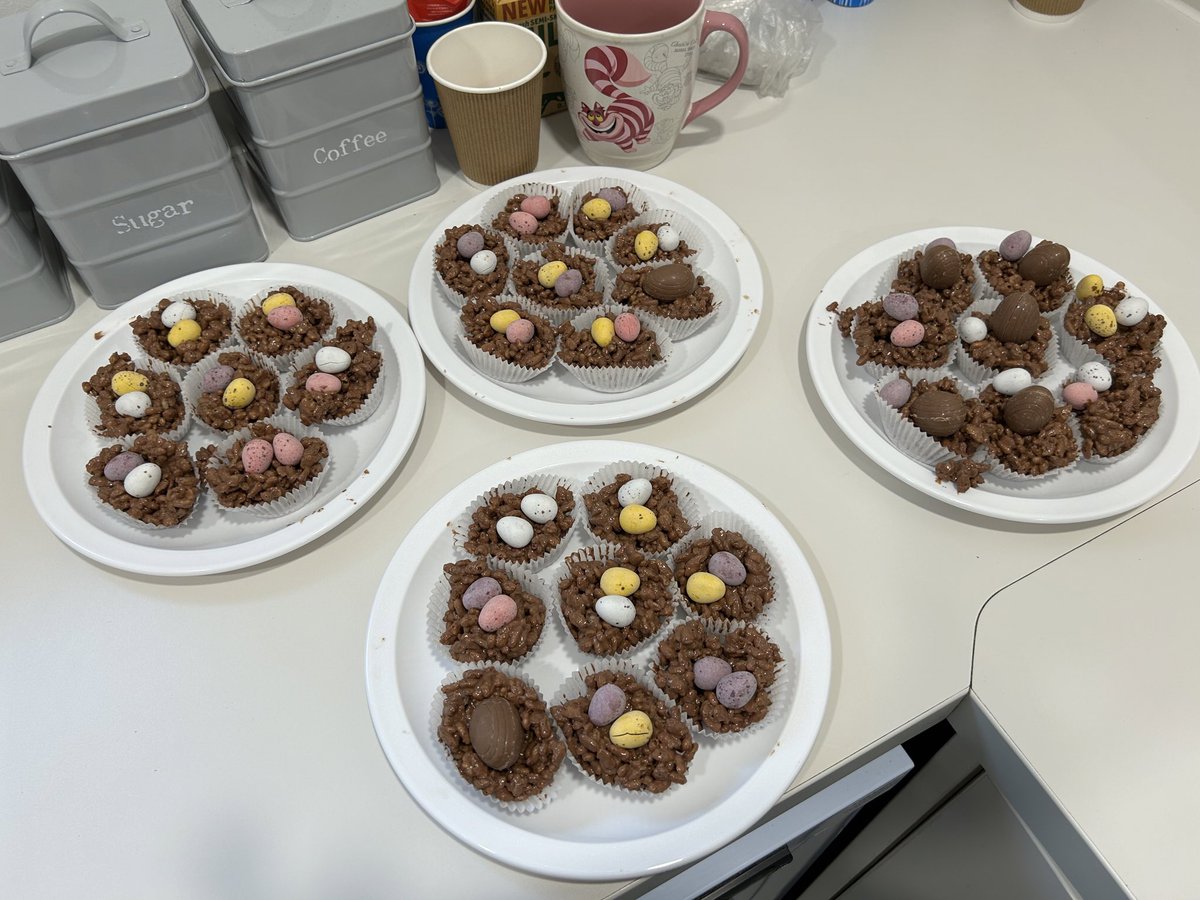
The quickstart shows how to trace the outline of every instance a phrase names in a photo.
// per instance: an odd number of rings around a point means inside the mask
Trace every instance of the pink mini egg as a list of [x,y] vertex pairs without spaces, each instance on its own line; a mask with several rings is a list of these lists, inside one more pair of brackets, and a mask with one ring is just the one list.
[[340,392],[342,385],[341,380],[335,375],[329,373],[317,372],[309,376],[305,383],[305,389],[311,393],[332,394]]
[[617,316],[614,323],[614,329],[617,337],[626,343],[630,343],[636,340],[640,333],[641,329],[641,323],[633,313],[625,312]]
[[538,221],[533,215],[527,212],[519,211],[515,211],[509,215],[508,222],[511,227],[519,234],[526,235],[530,235],[535,233],[538,227]]
[[1075,410],[1081,410],[1098,398],[1098,393],[1092,385],[1086,382],[1074,382],[1064,386],[1062,394],[1063,400]]
[[505,594],[498,594],[487,601],[479,613],[478,622],[480,628],[486,632],[493,633],[515,619],[517,612],[517,605],[513,598]]
[[529,214],[540,220],[547,218],[551,211],[551,203],[548,197],[540,195],[532,195],[526,197],[521,201],[520,206],[521,211]]
[[242,460],[244,471],[248,474],[262,474],[270,468],[274,455],[271,443],[261,438],[255,438],[247,443],[242,450]]
[[272,440],[272,446],[275,458],[283,465],[294,466],[300,462],[303,456],[304,448],[301,440],[288,432],[278,432]]
[[535,327],[532,321],[524,318],[520,318],[509,324],[505,330],[505,336],[510,343],[524,344],[530,342],[533,338],[535,334]]
[[301,312],[296,306],[284,306],[275,307],[267,315],[268,324],[281,331],[291,331],[301,323],[303,316]]
[[925,327],[917,320],[908,320],[900,323],[891,331],[890,340],[893,345],[904,348],[913,347],[921,343],[925,335]]

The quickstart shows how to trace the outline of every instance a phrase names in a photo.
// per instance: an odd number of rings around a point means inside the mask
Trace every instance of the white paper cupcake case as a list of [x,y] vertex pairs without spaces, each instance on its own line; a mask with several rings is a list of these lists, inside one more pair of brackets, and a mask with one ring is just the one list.
[[[84,486],[104,515],[115,522],[143,531],[156,532],[165,535],[177,533],[183,529],[196,518],[197,511],[204,500],[204,483],[193,453],[189,452],[189,458],[192,462],[194,472],[198,479],[196,500],[187,517],[173,526],[160,525],[139,520],[101,501],[90,483],[90,476],[84,468],[83,479]],[[103,445],[100,450],[116,444],[128,451],[141,435],[132,435],[124,438],[113,440]]]
[[[437,265],[437,247],[435,246],[431,260],[431,267],[442,296],[456,309],[460,309],[472,298],[450,287],[445,281]],[[513,264],[522,257],[516,246],[516,242],[503,233],[497,232],[489,227],[479,226],[480,230],[487,231],[501,239],[508,257],[506,263],[508,270],[508,274],[503,286],[497,295],[511,293],[511,275]],[[439,247],[445,240],[445,236],[437,243]]]
[[[878,378],[866,399],[868,411],[874,414],[882,426],[885,435],[891,443],[915,461],[932,466],[957,456],[920,429],[914,423],[884,401],[879,395],[879,390],[887,383],[899,376],[899,372],[894,372]],[[948,376],[954,380],[960,394],[966,398],[977,398],[976,390],[942,367],[936,370],[907,370],[914,385],[922,380],[935,381]]]
[[[1079,426],[1079,418],[1082,411],[1073,411],[1072,420],[1078,428],[1077,436],[1079,437],[1080,455],[1078,462],[1084,467],[1081,471],[1086,471],[1087,466],[1105,467],[1124,459],[1137,452],[1142,447],[1147,436],[1157,428],[1161,419],[1161,399],[1160,401],[1160,418],[1136,440],[1135,444],[1128,450],[1115,456],[1107,457],[1094,456],[1089,458],[1083,457],[1083,439],[1081,426]],[[1055,392],[1060,403],[1065,403],[1061,398],[1063,389],[1069,384],[1078,380],[1077,373],[1072,373],[1057,384]],[[1101,397],[1105,392],[1100,392]]]
[[666,560],[673,558],[675,551],[688,539],[708,510],[701,494],[682,478],[667,469],[638,461],[623,460],[608,464],[589,477],[579,492],[579,502],[584,526],[593,539],[602,544],[609,540],[592,533],[583,496],[595,492],[615,481],[617,474],[628,474],[633,478],[652,479],[664,475],[672,480],[680,511],[691,526],[688,532],[664,551],[644,555]]
[[[923,251],[928,242],[922,244],[918,244],[899,254],[890,260],[876,286],[876,295],[874,299],[879,300],[893,292],[892,283],[897,277],[899,266],[902,262],[913,258],[917,251]],[[972,302],[978,302],[983,295],[980,287],[981,283],[981,275],[977,260],[973,255],[973,268],[976,278],[971,288]],[[966,252],[959,249],[960,253]]]
[[675,210],[656,208],[641,214],[628,225],[621,229],[604,243],[606,261],[614,272],[647,264],[644,260],[629,264],[618,262],[614,256],[616,236],[626,229],[632,227],[645,231],[650,225],[662,223],[671,225],[677,232],[682,242],[686,243],[690,249],[695,251],[684,258],[683,262],[695,266],[702,254],[702,246],[704,242],[699,226],[684,214]]
[[[230,332],[210,353],[225,349],[237,342],[236,322],[238,311],[237,302],[230,297],[218,291],[202,289],[174,293],[162,298],[149,308],[138,313],[139,316],[147,316],[164,298],[171,303],[183,300],[190,302],[200,300],[206,300],[227,306],[231,311]],[[177,376],[177,380],[182,381],[191,367],[197,364],[168,363],[151,356],[135,336],[135,343],[146,359],[156,361],[167,367]]]
[[[220,354],[232,352],[242,353],[249,357],[254,365],[276,375],[279,384],[278,391],[281,399],[284,388],[283,378],[278,372],[271,361],[240,343],[236,342],[230,346],[224,347],[209,354],[192,367],[183,382],[182,386],[184,399],[190,412],[198,423],[214,435],[224,437],[227,433],[214,428],[198,416],[197,410],[203,379],[207,373],[220,364],[219,359]],[[280,402],[270,414],[275,415],[280,409]]]
[[601,177],[582,180],[573,186],[570,200],[568,233],[575,245],[584,249],[598,257],[604,258],[607,240],[597,241],[584,240],[575,233],[574,214],[588,192],[595,193],[606,187],[620,187],[625,193],[629,204],[633,205],[640,215],[650,208],[649,200],[644,196],[639,188],[631,183],[618,179]]
[[[647,382],[667,368],[674,353],[674,346],[671,339],[662,334],[655,328],[650,328],[655,333],[663,359],[648,367],[608,366],[581,366],[568,363],[560,358],[557,362],[587,387],[606,393],[619,393],[631,390]],[[632,311],[625,307],[610,304],[583,311],[570,321],[575,330],[589,331],[594,318],[605,315],[614,318],[621,313]]]
[[[356,410],[342,417],[322,421],[315,426],[348,427],[364,422],[379,406],[385,392],[384,387],[386,379],[386,350],[382,343],[377,346],[374,342],[371,347],[381,354],[381,363],[373,388]],[[282,397],[294,380],[298,371],[315,360],[316,352],[328,344],[323,342],[296,353],[290,370],[281,375],[281,408]]]
[[[213,492],[213,498],[218,510],[224,515],[235,518],[243,515],[255,518],[276,518],[291,513],[311,501],[316,495],[334,464],[332,457],[327,456],[321,469],[316,475],[283,496],[273,501],[233,508],[224,507]],[[300,439],[308,437],[322,437],[318,430],[303,425],[294,413],[285,411],[266,418],[260,421],[280,430],[288,432]],[[211,470],[222,464],[236,441],[253,437],[251,429],[247,427],[231,433],[217,444],[217,451],[208,465]]]
[[495,229],[492,223],[497,215],[503,211],[509,200],[517,194],[540,195],[558,199],[558,212],[568,224],[559,235],[548,238],[549,241],[567,242],[570,230],[570,213],[571,193],[569,189],[545,182],[531,181],[508,187],[502,192],[496,192],[484,205],[479,217],[479,224],[502,235],[512,243],[517,253],[522,256],[538,251],[543,243],[513,237]]
[[[259,291],[243,304],[234,314],[234,329],[240,343],[249,347],[249,343],[245,339],[240,330],[240,321],[245,314],[261,307],[262,302],[272,294],[280,292],[280,288],[290,286],[295,288],[315,300],[321,300],[327,303],[331,310],[331,318],[329,327],[321,333],[320,340],[314,346],[319,346],[333,334],[337,322],[346,318],[348,311],[345,301],[337,295],[314,286],[292,282],[282,281],[272,287]],[[306,347],[296,351],[274,355],[269,355],[258,351],[260,356],[267,361],[280,373],[285,373],[291,369],[297,356],[310,348]]]
[[[450,657],[448,645],[442,644],[440,639],[445,627],[444,616],[450,601],[450,586],[444,572],[440,570],[431,592],[427,613],[427,636],[434,655],[453,666],[483,667],[491,661],[483,661],[476,663],[463,663]],[[501,572],[517,581],[521,589],[540,600],[545,608],[545,616],[542,629],[536,641],[524,655],[505,664],[519,667],[532,659],[543,644],[547,631],[552,627],[548,588],[541,579],[508,563],[486,563],[490,569]],[[461,556],[446,561],[452,563],[472,559],[466,556]]]
[[[512,290],[511,299],[533,314],[541,317],[556,327],[584,312],[596,310],[602,306],[611,288],[611,278],[607,263],[600,257],[589,251],[568,247],[568,252],[590,260],[594,263],[595,281],[594,290],[601,295],[601,302],[589,307],[574,307],[562,309],[541,303],[518,293],[515,281],[510,279]],[[522,260],[537,263],[539,267],[548,261],[538,250],[523,257]]]
[[[150,357],[133,358],[133,367],[148,370],[157,374],[166,374],[178,387],[183,413],[180,424],[169,432],[159,433],[162,438],[174,441],[184,440],[190,428],[192,419],[191,408],[187,401],[185,390],[179,375],[180,368]],[[102,435],[97,430],[101,424],[101,412],[96,398],[89,394],[84,405],[85,421],[89,432],[101,447],[108,446],[113,442],[123,440],[115,437]]]
[[[703,277],[706,285],[713,293],[712,307],[708,313],[700,317],[688,318],[679,318],[663,315],[632,306],[616,300],[611,288],[607,296],[607,302],[623,311],[633,312],[654,327],[656,333],[668,336],[674,340],[684,340],[699,331],[716,318],[727,299],[724,289],[709,273],[690,263],[684,263],[690,267],[697,278]],[[641,263],[637,266],[625,267],[626,271],[637,268],[655,269],[672,264],[670,260],[645,263]],[[615,275],[612,282],[614,288],[616,283]]]
[[[679,716],[690,732],[694,731],[686,719],[674,704],[667,700],[651,679],[647,679],[645,671],[629,660],[608,658],[586,664],[567,678],[555,694],[550,704],[551,708],[589,694],[585,678],[602,671],[611,671],[630,676],[657,698],[665,703],[669,711]],[[606,782],[586,771],[575,757],[568,743],[567,756],[575,771],[584,777],[588,783],[613,796],[645,802],[654,802],[675,792],[684,785],[674,783],[663,792],[655,793],[634,790]],[[694,754],[689,764],[689,777],[696,760]],[[555,724],[561,735],[562,731],[555,719]],[[696,753],[700,752],[702,748],[698,747]]]
[[[981,388],[997,376],[1002,370],[983,365],[975,360],[970,354],[961,337],[961,324],[963,319],[981,312],[990,316],[1003,300],[996,298],[984,298],[977,301],[959,316],[954,325],[960,336],[956,341],[956,361],[959,371],[974,385]],[[1050,339],[1045,352],[1045,360],[1049,369],[1039,378],[1035,378],[1033,384],[1039,384],[1048,376],[1052,377],[1053,370],[1060,357],[1058,331],[1051,316],[1041,315],[1051,321]]]
[[[558,767],[551,781],[541,793],[525,800],[506,802],[486,794],[467,781],[459,770],[450,752],[438,735],[445,704],[445,695],[441,689],[460,680],[470,671],[493,668],[510,677],[520,680],[534,690],[538,698],[546,708],[555,737],[561,741],[561,737],[542,692],[529,676],[512,665],[501,663],[482,663],[477,665],[459,667],[443,678],[431,706],[429,725],[431,739],[441,752],[435,754],[448,781],[466,790],[470,796],[482,801],[495,810],[514,815],[527,815],[543,808],[557,797],[558,791],[556,783],[562,776],[562,763]],[[569,758],[571,754],[568,749],[564,756]]]
[[[679,542],[671,557],[672,569],[676,557],[697,541],[709,538],[715,527],[739,533],[763,555],[771,566],[770,586],[773,592],[773,598],[754,619],[744,622],[765,627],[776,627],[788,601],[781,596],[782,585],[776,577],[777,565],[775,561],[781,558],[775,547],[751,524],[735,513],[719,510],[704,516],[687,538]],[[681,612],[688,620],[699,619],[706,623],[745,621],[724,618],[714,619],[702,617],[696,605],[675,582]]]
[[571,525],[558,544],[542,557],[525,563],[511,562],[490,556],[486,557],[487,564],[496,567],[506,564],[518,570],[531,574],[539,572],[555,560],[570,542],[579,525],[583,503],[578,487],[572,480],[550,473],[531,475],[507,481],[476,497],[468,506],[450,525],[452,541],[456,550],[466,556],[472,556],[464,545],[468,539],[473,515],[476,509],[487,503],[493,495],[511,493],[519,495],[530,489],[535,488],[551,497],[555,496],[557,486],[561,484],[570,490],[576,503]]

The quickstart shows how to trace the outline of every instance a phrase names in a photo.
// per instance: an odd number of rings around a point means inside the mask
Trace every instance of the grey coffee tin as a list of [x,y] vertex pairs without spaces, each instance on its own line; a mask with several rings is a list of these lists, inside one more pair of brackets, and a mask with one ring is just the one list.
[[4,163],[0,163],[0,342],[66,319],[74,310],[74,302],[70,292],[61,255],[47,232],[39,232],[30,204]]

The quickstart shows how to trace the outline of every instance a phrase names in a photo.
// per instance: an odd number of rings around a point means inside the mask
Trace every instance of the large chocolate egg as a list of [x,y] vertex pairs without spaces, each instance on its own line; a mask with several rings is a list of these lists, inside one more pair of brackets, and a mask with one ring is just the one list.
[[940,390],[931,390],[922,394],[912,401],[909,411],[911,419],[921,430],[935,438],[947,437],[957,432],[966,421],[966,406],[961,397],[956,393]]
[[1031,249],[1018,263],[1018,271],[1021,277],[1032,281],[1039,286],[1046,286],[1066,275],[1070,260],[1069,250],[1063,245],[1052,242],[1043,242]]
[[658,300],[670,301],[691,294],[695,288],[696,280],[690,267],[676,262],[652,269],[643,275],[641,281],[641,288],[649,296]]
[[1053,417],[1055,409],[1055,401],[1050,391],[1041,386],[1036,385],[1025,388],[1005,401],[1003,411],[1005,423],[1010,429],[1018,434],[1027,436],[1038,433]]
[[1033,337],[1037,330],[1040,318],[1039,306],[1035,298],[1024,292],[1008,294],[992,314],[989,321],[989,329],[996,338],[1004,342],[1024,342]]
[[926,285],[939,290],[949,288],[961,278],[962,261],[956,250],[946,245],[937,245],[925,250],[918,265],[922,280]]
[[479,702],[473,710],[468,727],[471,746],[483,763],[494,770],[507,770],[522,756],[526,740],[519,713],[513,704],[504,698],[492,697]]

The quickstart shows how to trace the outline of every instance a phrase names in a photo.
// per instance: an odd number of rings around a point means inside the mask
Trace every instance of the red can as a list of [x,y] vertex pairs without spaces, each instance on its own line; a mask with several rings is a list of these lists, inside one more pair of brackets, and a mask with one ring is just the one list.
[[408,7],[412,19],[416,22],[434,22],[454,16],[466,9],[471,0],[409,0]]

